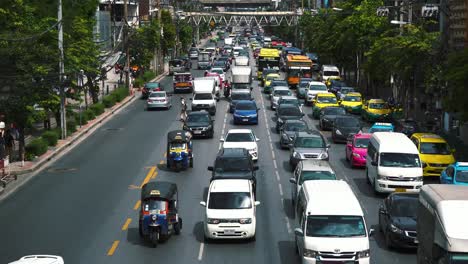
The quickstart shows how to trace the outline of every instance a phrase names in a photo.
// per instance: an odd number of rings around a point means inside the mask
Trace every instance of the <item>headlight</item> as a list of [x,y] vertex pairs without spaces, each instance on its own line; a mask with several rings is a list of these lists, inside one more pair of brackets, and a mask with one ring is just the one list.
[[212,125],[210,125],[206,127],[206,130],[209,130],[213,128]]
[[219,224],[220,222],[220,220],[218,219],[208,218],[207,221],[208,224]]
[[293,157],[297,159],[300,159],[301,157],[300,153],[299,153],[295,151],[293,153]]
[[239,219],[239,223],[242,224],[250,224],[252,223],[252,219],[250,218],[242,218],[244,219]]
[[336,132],[337,135],[342,135],[341,131],[337,129]]
[[362,251],[358,252],[358,258],[365,258],[370,257],[370,250],[369,249]]
[[388,177],[387,176],[383,176],[378,174],[377,177],[381,180],[388,180]]
[[319,155],[319,159],[327,159],[328,157],[328,153],[324,152]]
[[360,158],[360,155],[357,153],[352,153],[353,156],[357,158]]
[[418,176],[417,178],[416,176],[414,180],[417,181],[423,181],[423,176]]
[[183,127],[183,130],[190,130],[189,127],[188,128],[185,124]]
[[328,122],[330,122],[330,120],[326,118],[323,118],[323,121]]
[[303,257],[312,258],[316,258],[316,257],[318,254],[318,252],[313,250],[305,249],[304,248]]
[[402,230],[396,226],[392,224],[390,224],[390,228],[391,232],[401,234],[403,233],[403,230]]

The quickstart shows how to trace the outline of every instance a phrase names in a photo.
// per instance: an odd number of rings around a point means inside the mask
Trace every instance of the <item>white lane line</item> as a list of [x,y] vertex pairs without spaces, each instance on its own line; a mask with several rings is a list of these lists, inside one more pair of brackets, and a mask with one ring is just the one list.
[[275,171],[276,178],[279,182],[280,181],[280,177],[278,171]]
[[286,221],[287,230],[289,234],[292,234],[292,231],[289,219],[286,215],[285,219]]
[[202,243],[204,242],[200,243],[200,245],[198,257],[198,261],[201,261],[203,257],[204,247],[204,243]]
[[[277,169],[277,163],[273,155],[273,164],[276,171]],[[271,153],[274,154],[274,152]]]
[[282,184],[280,183],[277,185],[279,186],[279,190],[281,197],[283,197],[283,193]]

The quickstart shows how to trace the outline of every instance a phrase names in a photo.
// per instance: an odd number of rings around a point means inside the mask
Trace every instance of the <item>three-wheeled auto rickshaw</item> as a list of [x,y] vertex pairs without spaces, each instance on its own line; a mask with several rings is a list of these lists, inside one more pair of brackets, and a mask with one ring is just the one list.
[[179,235],[182,228],[182,220],[178,214],[178,196],[177,185],[173,183],[161,181],[147,182],[141,189],[141,206],[139,214],[139,234],[150,241],[155,248],[158,243],[166,240],[173,234]]
[[178,170],[185,169],[189,167],[193,167],[192,139],[192,136],[190,132],[182,130],[175,130],[169,132],[167,136],[167,168],[172,169]]

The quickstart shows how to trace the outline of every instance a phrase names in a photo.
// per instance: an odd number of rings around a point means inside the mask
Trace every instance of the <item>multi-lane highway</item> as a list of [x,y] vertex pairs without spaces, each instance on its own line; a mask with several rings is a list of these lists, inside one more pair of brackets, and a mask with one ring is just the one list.
[[[257,178],[257,199],[262,203],[257,209],[257,238],[255,242],[230,241],[204,243],[202,222],[205,209],[198,204],[205,197],[209,181],[207,166],[212,164],[218,150],[220,137],[231,128],[238,127],[233,125],[231,114],[227,113],[228,102],[223,99],[219,102],[215,119],[215,134],[213,139],[195,139],[194,144],[194,168],[179,172],[167,171],[165,164],[166,132],[183,127],[178,119],[180,108],[179,101],[180,95],[173,95],[173,108],[167,111],[144,111],[144,101],[137,99],[73,150],[38,175],[21,189],[0,203],[0,263],[7,263],[27,254],[54,254],[63,256],[66,264],[99,263],[255,263],[300,263],[299,257],[295,253],[294,236],[295,220],[292,213],[289,180],[291,173],[288,163],[289,151],[279,149],[279,137],[274,128],[274,116],[266,96],[261,94],[257,81],[253,81],[253,94],[260,108],[259,125],[250,126],[259,138],[259,170]],[[180,214],[184,221],[182,233],[155,248],[141,239],[138,234],[139,186],[150,180],[164,180],[176,183],[179,189]],[[366,183],[363,170],[350,168],[345,160],[344,145],[332,144],[330,152],[330,162],[338,177],[348,182],[354,190],[363,207],[368,225],[378,230],[377,213],[382,197],[375,197],[372,190]],[[371,240],[371,261],[378,264],[395,263],[416,263],[415,251],[390,251],[384,245],[381,234],[377,232]],[[172,77],[166,77],[160,82],[169,90],[172,86]],[[317,122],[306,116],[307,121],[314,127]],[[202,76],[202,71],[192,70],[194,76]],[[305,114],[311,114],[311,108],[304,107]],[[323,132],[329,138],[329,132]]]

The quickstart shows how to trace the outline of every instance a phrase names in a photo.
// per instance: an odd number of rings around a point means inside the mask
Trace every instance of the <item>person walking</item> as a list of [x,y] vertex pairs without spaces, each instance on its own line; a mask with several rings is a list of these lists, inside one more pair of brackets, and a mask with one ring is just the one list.
[[2,163],[1,165],[3,166],[3,160],[6,158],[7,154],[6,156],[5,146],[6,148],[5,139],[5,124],[4,122],[0,122],[0,159]]
[[10,127],[6,131],[4,136],[5,148],[6,152],[5,150],[6,155],[9,159],[11,161],[13,160],[13,156],[15,147],[15,140],[17,140],[19,138],[18,131],[15,127],[14,124],[10,124]]

